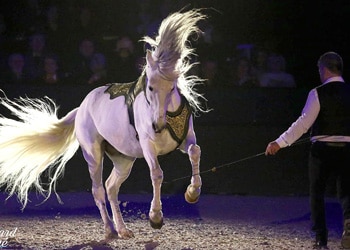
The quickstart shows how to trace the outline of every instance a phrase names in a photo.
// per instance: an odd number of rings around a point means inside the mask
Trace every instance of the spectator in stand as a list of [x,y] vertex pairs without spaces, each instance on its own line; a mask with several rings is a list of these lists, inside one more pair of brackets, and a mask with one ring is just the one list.
[[63,83],[63,76],[64,75],[59,72],[58,57],[54,54],[48,54],[44,59],[44,74],[38,78],[39,79],[35,82],[39,84],[44,84],[48,85],[53,84],[59,84]]
[[159,13],[159,9],[155,7],[151,0],[142,0],[144,1],[139,1],[135,10],[136,13],[132,16],[136,23],[136,33],[135,35],[139,37],[146,35],[153,36],[157,31],[158,27],[160,23],[158,19]]
[[272,54],[268,56],[267,61],[267,72],[261,75],[260,79],[259,77],[259,82],[261,87],[287,87],[291,88],[296,87],[295,81],[293,75],[290,74],[285,71],[286,69],[286,63],[284,57],[281,55],[276,54]]
[[253,52],[252,65],[252,73],[258,78],[260,78],[262,74],[266,73],[267,71],[267,63],[268,53],[266,50],[262,49],[258,49],[254,54]]
[[72,7],[72,21],[70,25],[69,29],[72,33],[70,38],[71,42],[75,44],[78,43],[85,38],[88,37],[96,42],[99,38],[100,34],[99,34],[103,27],[99,27],[97,22],[95,10],[93,6],[92,7],[93,2],[90,4],[83,1],[79,2],[75,1],[76,2]]
[[32,35],[31,35],[29,39],[29,47],[28,51],[25,56],[25,67],[24,69],[26,74],[32,79],[36,79],[42,75],[43,75],[44,71],[44,59],[45,57],[48,53],[46,46],[46,39],[44,34],[42,33],[36,33]]
[[6,69],[7,62],[6,61],[7,57],[5,53],[4,54],[6,41],[7,39],[6,34],[7,28],[6,23],[4,19],[4,17],[0,12],[0,73],[4,72]]
[[45,19],[43,22],[43,27],[45,31],[46,37],[47,46],[49,47],[50,51],[52,51],[62,59],[63,56],[71,52],[71,45],[69,44],[70,40],[66,39],[67,29],[64,27],[61,14],[62,8],[60,8],[58,4],[51,4],[46,8],[45,13]]
[[25,59],[23,54],[19,53],[13,53],[9,55],[8,60],[8,69],[5,71],[1,81],[6,84],[28,84],[29,79],[27,75],[26,75],[24,71]]
[[115,82],[128,82],[136,80],[139,76],[139,72],[136,65],[136,58],[134,52],[134,43],[130,37],[125,35],[121,37],[117,40],[115,49],[111,54],[111,56],[108,62],[108,72],[110,81]]
[[208,88],[217,87],[222,87],[225,81],[220,69],[219,62],[215,59],[211,57],[207,57],[200,60],[199,69],[199,74],[201,78],[205,80],[203,88],[204,87]]
[[229,72],[230,78],[228,82],[233,83],[231,86],[248,87],[254,87],[259,86],[258,82],[256,78],[253,74],[252,72],[252,68],[250,60],[246,57],[241,57],[232,63]]
[[95,85],[103,85],[107,83],[107,76],[106,61],[105,56],[101,53],[95,53],[92,58],[90,62],[90,69],[92,73],[87,82],[88,84]]
[[72,79],[70,80],[79,84],[87,84],[87,82],[92,73],[90,69],[90,63],[92,58],[95,53],[96,49],[95,48],[95,43],[92,39],[86,38],[81,40],[77,54],[73,60],[73,63],[69,71],[69,77]]

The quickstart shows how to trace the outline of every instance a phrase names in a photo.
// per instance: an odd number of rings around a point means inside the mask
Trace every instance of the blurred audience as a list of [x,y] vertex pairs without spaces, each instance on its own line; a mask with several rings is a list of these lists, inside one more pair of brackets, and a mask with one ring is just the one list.
[[136,35],[139,37],[146,36],[144,35],[152,36],[156,33],[160,23],[159,20],[159,8],[156,8],[152,1],[148,0],[142,0],[144,1],[139,1],[137,6],[136,7],[136,12],[133,16],[133,19],[137,20],[136,21],[135,26],[136,24]]
[[66,52],[70,50],[71,45],[69,44],[70,40],[66,39],[67,34],[67,30],[62,19],[62,10],[58,4],[51,4],[46,8],[45,13],[45,20],[43,25],[43,29],[46,35],[46,41],[50,51],[52,51],[61,58],[65,55]]
[[0,12],[0,73],[4,72],[4,71],[6,68],[7,63],[6,61],[7,57],[5,52],[6,36],[6,32],[7,28],[6,23],[4,19],[4,17]]
[[107,74],[106,61],[105,56],[101,53],[96,53],[92,56],[89,67],[92,74],[90,76],[87,82],[88,84],[95,85],[103,85],[107,83]]
[[78,12],[77,19],[74,20],[73,26],[74,36],[76,36],[78,40],[80,40],[84,37],[91,37],[96,40],[98,37],[99,28],[96,21],[96,15],[94,10],[92,6],[86,5],[81,5],[83,6],[78,6],[77,10]]
[[255,87],[259,85],[258,81],[256,77],[253,73],[252,70],[252,66],[250,60],[246,57],[240,57],[233,62],[229,68],[229,75],[230,79],[227,79],[227,83],[232,83],[231,87],[232,86],[247,87]]
[[47,54],[48,54],[48,50],[46,44],[46,39],[44,34],[42,33],[33,33],[29,38],[28,44],[29,46],[27,51],[25,55],[25,65],[24,70],[25,72],[31,79],[35,79],[44,74],[44,59]]
[[49,54],[45,56],[44,61],[44,72],[35,82],[35,83],[40,84],[59,84],[63,83],[64,77],[64,76],[59,70],[59,62],[58,57],[54,54]]
[[288,88],[296,87],[296,84],[293,75],[290,74],[286,72],[286,64],[285,60],[283,56],[278,54],[272,54],[268,56],[267,61],[267,72],[261,75],[259,79],[260,86],[263,87],[290,87]]
[[91,60],[96,51],[95,44],[93,40],[88,38],[84,38],[84,39],[80,41],[78,48],[78,49],[73,57],[72,61],[73,61],[72,65],[69,70],[69,75],[71,80],[76,83],[79,84],[86,84],[92,73],[90,67]]
[[29,82],[29,78],[24,71],[25,59],[23,54],[19,53],[13,53],[9,55],[8,60],[8,67],[6,71],[2,74],[1,81],[6,84],[28,84]]
[[267,61],[268,55],[269,55],[267,51],[263,49],[259,49],[252,53],[252,73],[258,78],[260,78],[262,74],[266,73],[267,71]]
[[[1,79],[9,79],[10,71],[7,67],[7,61],[8,55],[15,52],[24,55],[25,62],[22,75],[27,79],[36,80],[47,74],[44,58],[50,53],[57,55],[60,59],[57,69],[59,78],[64,77],[67,82],[83,84],[100,84],[104,81],[109,82],[130,82],[138,78],[144,64],[145,50],[136,48],[138,44],[134,42],[146,35],[153,37],[157,32],[160,22],[168,15],[186,6],[186,1],[182,0],[177,1],[165,0],[160,2],[152,0],[134,1],[135,5],[118,2],[118,8],[106,11],[106,8],[116,7],[116,3],[107,1],[103,4],[92,1],[55,1],[22,0],[17,2],[5,1],[1,3],[0,16],[0,71],[7,71]],[[267,68],[267,52],[263,49],[257,50],[248,61],[242,58],[234,64],[223,70],[223,66],[228,53],[236,44],[230,44],[230,48],[223,49],[222,45],[231,43],[223,39],[221,29],[217,27],[217,23],[203,20],[199,25],[204,35],[191,43],[202,59],[199,65],[193,68],[202,78],[207,79],[206,85],[218,87],[234,82],[234,86],[256,86],[255,75],[259,80],[259,85],[265,87],[294,87],[295,83],[292,75],[285,72],[285,62],[283,58],[276,59],[281,66],[272,66],[272,59],[269,59],[269,68]],[[109,40],[105,39],[104,31],[108,33]],[[51,68],[55,68],[55,62],[51,61]],[[114,48],[109,49],[111,40]],[[93,54],[96,57],[92,63]]]
[[207,57],[200,60],[199,69],[199,76],[205,80],[204,85],[204,87],[211,88],[215,88],[224,86],[225,83],[224,76],[222,73],[219,62],[218,60],[213,58],[214,57]]
[[108,66],[108,70],[109,78],[111,82],[128,82],[136,80],[140,74],[138,69],[136,57],[134,53],[135,52],[134,43],[129,36],[124,35],[119,38],[116,43],[114,48],[111,53],[108,53],[109,57]]

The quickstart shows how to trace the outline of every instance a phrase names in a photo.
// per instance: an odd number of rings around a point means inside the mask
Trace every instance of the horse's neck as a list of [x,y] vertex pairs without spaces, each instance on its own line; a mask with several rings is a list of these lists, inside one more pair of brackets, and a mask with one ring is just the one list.
[[177,88],[175,88],[171,96],[171,99],[169,104],[168,107],[167,111],[172,112],[177,111],[181,104],[181,99],[182,99],[180,94]]

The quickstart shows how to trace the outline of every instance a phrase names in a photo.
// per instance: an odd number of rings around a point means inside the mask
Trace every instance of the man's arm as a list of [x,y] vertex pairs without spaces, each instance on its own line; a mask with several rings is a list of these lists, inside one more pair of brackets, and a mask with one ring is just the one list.
[[279,150],[281,148],[289,146],[297,140],[305,133],[306,133],[315,121],[318,115],[320,110],[320,106],[316,89],[312,89],[309,93],[307,100],[300,117],[283,133],[274,141],[269,143],[265,151],[265,155],[272,155],[276,154]]

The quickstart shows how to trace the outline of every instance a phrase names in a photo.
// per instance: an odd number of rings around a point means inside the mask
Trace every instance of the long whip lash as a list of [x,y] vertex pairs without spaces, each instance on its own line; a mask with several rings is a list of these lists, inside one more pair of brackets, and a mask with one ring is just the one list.
[[[241,162],[255,158],[265,154],[265,151],[264,151],[244,158],[217,166],[207,170],[202,171],[197,175],[205,174],[203,173],[215,172],[219,169],[226,167],[229,167],[233,165],[237,164]],[[308,137],[296,141],[296,142],[291,145],[290,146],[290,147],[303,144],[308,142],[310,141],[310,137]],[[163,184],[168,184],[181,180],[189,178],[190,178],[194,175],[186,175],[188,176],[179,177],[167,182],[163,182]],[[329,136],[325,136],[321,138],[328,137]]]

